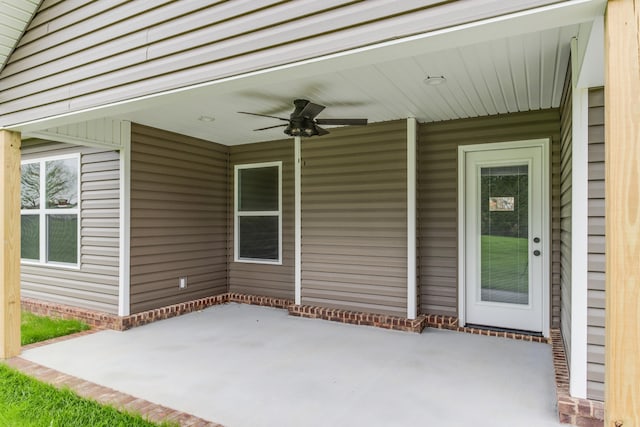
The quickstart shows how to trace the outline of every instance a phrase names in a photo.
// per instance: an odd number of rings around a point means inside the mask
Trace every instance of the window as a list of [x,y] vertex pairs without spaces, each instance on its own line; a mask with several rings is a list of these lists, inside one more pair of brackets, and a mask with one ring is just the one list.
[[23,261],[41,263],[78,266],[79,212],[79,155],[22,162],[21,170],[21,257]]
[[281,238],[282,219],[281,214],[281,172],[282,162],[273,162],[245,165],[239,165],[235,166],[234,180],[235,184],[235,224],[234,233],[235,261],[280,264],[282,251]]

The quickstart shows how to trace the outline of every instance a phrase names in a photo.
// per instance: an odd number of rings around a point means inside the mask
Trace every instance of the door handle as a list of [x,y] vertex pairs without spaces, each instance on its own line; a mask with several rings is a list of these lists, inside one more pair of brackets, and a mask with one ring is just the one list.
[[541,252],[538,250],[534,250],[533,253],[534,256],[540,256]]
[[540,243],[540,238],[538,237],[536,237],[533,239],[534,243]]

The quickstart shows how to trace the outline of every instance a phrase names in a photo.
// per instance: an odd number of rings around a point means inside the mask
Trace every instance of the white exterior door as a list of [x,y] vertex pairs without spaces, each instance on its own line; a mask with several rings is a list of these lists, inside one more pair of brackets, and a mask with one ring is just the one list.
[[464,297],[464,323],[470,324],[537,332],[548,334],[548,302],[550,249],[547,152],[548,140],[537,140],[476,146],[461,147],[462,190],[461,203],[461,226],[464,231],[462,238],[461,286]]

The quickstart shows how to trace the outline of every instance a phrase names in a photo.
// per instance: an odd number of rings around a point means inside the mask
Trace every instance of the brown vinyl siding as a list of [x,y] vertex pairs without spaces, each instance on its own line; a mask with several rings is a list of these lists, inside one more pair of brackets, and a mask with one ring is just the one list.
[[[133,313],[227,292],[227,248],[226,235],[228,192],[228,148],[218,144],[144,126],[133,123],[131,139],[131,167],[130,290],[130,308]],[[187,289],[178,289],[178,278],[187,275]]]
[[398,121],[357,128],[348,128],[332,131],[331,135],[302,141],[302,304],[395,315],[406,317],[407,305],[407,266],[406,143],[406,121]]
[[458,195],[457,176],[457,148],[461,145],[544,138],[551,138],[552,175],[551,184],[552,243],[551,322],[552,327],[558,327],[560,322],[560,114],[558,109],[545,110],[423,124],[419,125],[418,164],[418,236],[420,247],[419,255],[421,313],[458,316],[457,245],[457,199]]
[[59,303],[114,314],[118,312],[119,274],[119,181],[120,161],[119,152],[100,149],[74,146],[47,141],[31,139],[23,141],[22,154],[23,160],[77,153],[81,153],[80,196],[81,209],[79,218],[81,222],[80,247],[80,269],[72,269],[53,266],[21,265],[21,293],[23,297]]
[[550,4],[556,0],[514,0],[507,2],[491,0],[476,0],[473,9],[465,2],[429,0],[406,2],[391,0],[360,2],[341,0],[281,2],[264,0],[225,2],[174,1],[103,1],[67,0],[63,2],[44,1],[0,75],[3,91],[0,106],[0,125],[12,124],[105,104],[320,56],[398,38]]
[[589,90],[588,137],[589,146],[588,163],[588,304],[587,333],[587,397],[591,399],[604,400],[604,374],[605,314],[605,201],[604,182],[605,178],[604,147],[604,88],[598,88]]
[[560,324],[566,352],[567,359],[570,363],[571,351],[571,316],[572,302],[571,298],[572,286],[571,274],[572,268],[572,190],[572,93],[571,68],[569,67],[560,108],[561,118],[561,164],[560,169],[561,173],[560,180],[560,224],[561,228],[560,237],[561,291],[561,299]]
[[[279,298],[294,299],[294,164],[293,139],[235,146],[230,147],[229,188],[229,227],[228,231],[229,251],[229,291],[247,294]],[[235,195],[233,194],[234,182],[233,178],[235,165],[270,162],[282,160],[282,264],[278,265],[247,262],[234,262],[234,213],[233,208]]]

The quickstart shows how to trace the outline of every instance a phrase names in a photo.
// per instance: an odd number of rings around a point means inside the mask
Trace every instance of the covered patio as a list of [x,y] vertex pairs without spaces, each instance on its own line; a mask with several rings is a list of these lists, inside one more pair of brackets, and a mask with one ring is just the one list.
[[239,304],[226,304],[122,332],[108,330],[24,351],[22,358],[74,376],[227,426],[392,426],[424,425],[475,426],[557,426],[551,345],[430,329],[417,334],[293,317],[283,310]]
[[[572,371],[565,404],[578,426],[584,404],[607,402],[607,425],[638,417],[637,255],[637,191],[633,177],[637,168],[637,91],[637,56],[637,2],[595,0],[498,2],[487,0],[482,7],[468,7],[470,2],[420,2],[422,8],[394,11],[383,4],[338,2],[320,13],[301,14],[289,1],[265,8],[226,11],[242,24],[251,12],[245,32],[232,20],[210,21],[230,2],[188,11],[141,6],[138,12],[84,10],[93,20],[45,9],[0,75],[4,85],[0,123],[0,159],[6,166],[0,181],[3,197],[1,272],[0,359],[19,355],[19,298],[41,298],[127,319],[181,303],[236,294],[291,301],[301,310],[343,309],[347,316],[389,315],[407,322],[434,315],[454,325],[486,325],[561,337]],[[282,311],[230,304],[122,333],[107,331],[23,352],[24,359],[227,425],[432,425],[557,425],[550,346],[427,329],[418,335],[290,318]],[[463,147],[541,140],[551,145],[538,186],[551,210],[538,215],[544,248],[530,251],[528,258],[542,260],[536,281],[534,328],[469,316],[474,301],[469,275],[479,252],[465,234],[467,197]],[[20,264],[19,160],[45,163],[61,153],[66,149],[81,160],[82,211],[78,213],[77,266]],[[241,197],[236,170],[250,167],[278,170],[278,209],[270,211],[279,252],[268,262],[249,262],[238,255],[241,216],[233,202]],[[281,128],[296,98],[328,106],[321,119],[368,118],[368,127],[340,129],[310,141],[283,136]],[[66,22],[65,33],[49,32],[49,15]],[[94,24],[105,25],[97,43]],[[45,243],[37,259],[45,261]]]

